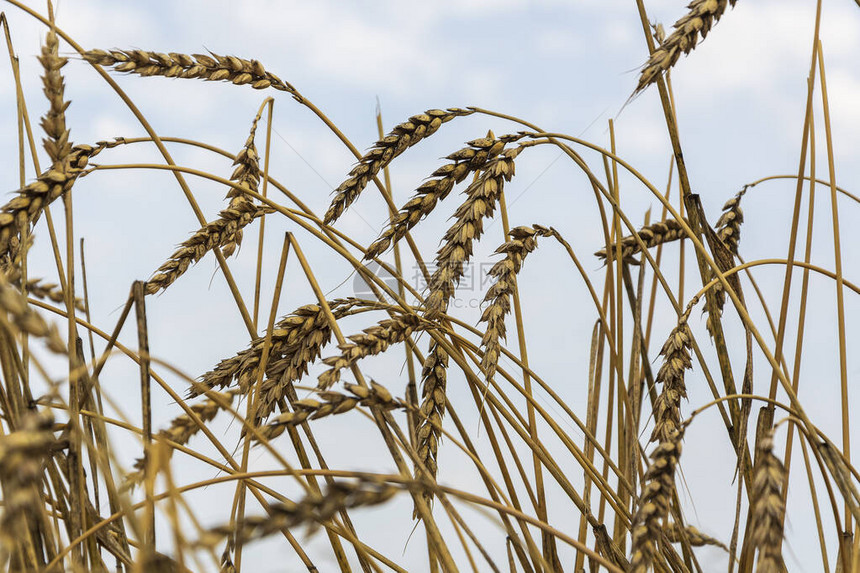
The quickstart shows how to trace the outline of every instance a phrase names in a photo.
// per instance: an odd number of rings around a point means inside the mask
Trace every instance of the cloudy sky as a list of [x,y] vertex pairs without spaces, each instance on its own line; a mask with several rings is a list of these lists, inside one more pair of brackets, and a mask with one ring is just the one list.
[[[614,119],[618,152],[659,188],[665,187],[671,154],[656,91],[649,90],[625,106],[647,52],[633,0],[511,0],[306,2],[253,0],[249,1],[59,2],[56,22],[83,47],[228,54],[257,59],[308,97],[362,150],[377,139],[374,112],[378,104],[388,127],[428,108],[477,106],[522,117],[551,132],[562,132],[609,147],[608,120]],[[812,0],[741,0],[691,56],[681,59],[672,75],[681,137],[692,184],[714,221],[725,201],[751,180],[797,171],[815,7]],[[85,238],[94,321],[109,331],[134,279],[145,279],[195,227],[195,218],[167,173],[112,171],[95,174],[75,186],[76,233]],[[595,314],[580,282],[557,251],[533,257],[522,279],[529,330],[538,341],[530,350],[533,365],[581,413],[589,342]],[[246,345],[248,338],[213,259],[207,257],[165,294],[148,300],[154,353],[195,377]],[[150,78],[116,77],[160,135],[195,138],[236,153],[245,140],[249,123],[266,94],[228,85]],[[555,226],[572,243],[597,282],[601,276],[600,263],[589,258],[603,240],[593,196],[581,173],[549,146],[524,153],[509,191],[512,225],[538,223]],[[280,94],[275,94],[271,173],[320,214],[355,159],[308,110]],[[860,188],[860,69],[860,10],[852,0],[825,1],[822,28],[838,183],[853,192]],[[117,96],[88,65],[73,59],[66,68],[69,125],[74,142],[143,135],[143,130]],[[709,533],[727,540],[732,520],[731,454],[723,438],[712,447],[688,447],[683,465],[690,522]],[[836,439],[839,435],[837,416],[829,415],[837,401],[833,284],[813,278],[820,291],[807,327],[823,334],[806,348],[803,378],[818,389],[807,397],[810,416]],[[492,129],[497,134],[519,130],[518,125],[479,115],[447,123],[437,135],[401,156],[391,168],[397,205],[440,164],[439,159]],[[794,185],[780,182],[759,186],[745,200],[746,221],[741,249],[747,259],[785,256]],[[32,119],[44,112],[36,56],[45,31],[19,8],[5,4]],[[340,220],[337,227],[366,244],[377,235],[387,216],[382,202],[367,192]],[[351,295],[351,269],[300,234],[325,290],[333,296]],[[791,570],[814,571],[819,567],[807,518],[790,522],[787,556]],[[851,261],[860,260],[857,205],[840,199],[846,277],[857,281]],[[636,224],[657,201],[629,176],[621,176],[622,204]],[[209,152],[171,147],[177,162],[229,177],[230,166]],[[288,276],[279,314],[314,300],[296,265]],[[820,238],[814,245],[815,262],[833,269],[832,248],[828,245],[829,195],[820,189]],[[232,265],[245,292],[252,292],[256,245],[252,234]],[[15,94],[7,64],[0,66],[0,124],[15,125]],[[646,1],[650,18],[668,27],[685,12],[686,0]],[[208,217],[220,210],[225,190],[209,182],[193,181],[195,193]],[[432,253],[450,210],[429,219],[415,235],[424,253]],[[152,149],[141,146],[103,153],[103,163],[160,161]],[[401,555],[411,526],[406,519],[395,535],[367,535],[391,556]],[[271,284],[285,223],[272,220],[269,230],[267,281]],[[365,470],[385,462],[384,453],[343,452],[332,457]],[[267,560],[291,558],[283,547],[263,545],[255,553],[260,571],[277,570]],[[774,308],[783,270],[773,266],[758,273]],[[51,277],[52,264],[44,242],[34,252],[31,274]],[[475,476],[452,460],[441,477],[477,486]],[[708,417],[688,435],[688,443],[707,443],[708,431],[722,429]],[[134,381],[134,368],[118,359],[110,364],[117,379]],[[414,539],[400,560],[409,567],[423,567]],[[18,188],[18,173],[9,162],[0,179],[6,190]],[[4,157],[15,157],[17,142],[7,128],[0,149]],[[827,178],[823,128],[818,140],[818,175]],[[690,382],[690,409],[708,400],[708,394]],[[498,228],[475,258],[488,262],[500,232]],[[162,424],[179,411],[162,396]],[[809,515],[807,496],[799,492],[795,516]],[[390,363],[373,364],[396,390]],[[724,563],[718,552],[702,551],[703,562]],[[187,479],[212,477],[209,469],[191,469]],[[599,157],[585,154],[596,173],[603,172]],[[464,307],[462,317],[475,323],[477,312]],[[847,296],[848,312],[860,313],[856,300]],[[320,441],[337,450],[338,440],[326,435]],[[655,332],[667,333],[672,324],[658,321]],[[348,428],[348,423],[331,422],[330,432]],[[849,374],[858,375],[857,360],[849,360]],[[134,397],[127,397],[127,412],[136,412]],[[484,532],[492,536],[495,527],[484,519]],[[574,524],[576,519],[558,516],[557,523]],[[466,301],[484,294],[460,292]]]

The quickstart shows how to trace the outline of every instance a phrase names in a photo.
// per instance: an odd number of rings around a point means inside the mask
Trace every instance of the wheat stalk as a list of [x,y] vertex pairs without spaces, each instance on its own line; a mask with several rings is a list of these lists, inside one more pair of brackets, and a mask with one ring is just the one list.
[[[681,224],[675,219],[668,220],[655,223],[641,228],[637,234],[644,244],[649,248],[677,240],[687,236]],[[630,235],[622,238],[621,243],[621,256],[623,261],[629,264],[640,264],[633,256],[641,251],[639,244],[634,236]],[[617,251],[617,243],[610,243],[607,256],[606,247],[594,253],[599,258],[610,261],[615,259]]]
[[438,202],[444,200],[456,184],[460,183],[471,173],[479,170],[503,151],[506,144],[520,139],[523,135],[506,135],[497,139],[493,137],[486,137],[467,142],[468,147],[463,148],[447,156],[452,162],[444,165],[432,173],[430,179],[419,186],[414,195],[393,218],[390,226],[385,228],[379,238],[368,247],[364,258],[368,260],[379,256],[388,249],[391,243],[399,240],[435,208]]
[[455,118],[472,114],[473,110],[454,108],[445,110],[433,109],[411,117],[407,121],[396,126],[388,135],[376,142],[372,148],[360,158],[358,163],[350,172],[348,178],[335,189],[335,197],[324,217],[324,224],[333,224],[357,198],[370,181],[395,158],[408,148],[436,132],[442,124]]
[[228,81],[237,85],[249,85],[256,89],[264,89],[270,87],[296,96],[297,92],[293,86],[267,71],[259,61],[245,59],[233,56],[223,56],[212,53],[208,55],[199,54],[163,53],[138,50],[97,50],[86,51],[82,56],[90,63],[112,68],[118,72],[125,72],[145,76],[161,76],[175,78],[201,79],[211,81]]
[[704,39],[717,21],[721,18],[729,4],[733,7],[737,0],[694,0],[687,6],[688,12],[673,25],[674,30],[651,55],[641,72],[635,93],[640,92],[656,81],[665,72],[674,66],[682,53],[689,54],[696,46],[699,40],[699,34]]

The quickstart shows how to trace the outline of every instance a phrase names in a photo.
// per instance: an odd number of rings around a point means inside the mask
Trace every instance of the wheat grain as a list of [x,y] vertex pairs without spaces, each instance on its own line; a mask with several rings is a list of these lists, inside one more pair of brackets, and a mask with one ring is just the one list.
[[473,110],[454,108],[445,110],[433,109],[411,117],[409,120],[396,126],[388,135],[376,142],[372,148],[360,158],[358,163],[350,172],[348,178],[335,189],[335,197],[324,217],[324,224],[333,224],[357,198],[370,181],[395,158],[408,148],[436,132],[442,124],[455,118],[472,114]]
[[786,473],[783,464],[773,453],[773,430],[762,437],[756,459],[756,465],[753,481],[750,540],[754,548],[759,551],[756,573],[779,573],[783,571],[781,550],[783,535],[783,526],[785,510],[782,493],[786,478]]
[[[637,234],[647,248],[653,247],[680,239],[686,236],[684,229],[678,221],[673,219],[655,223],[641,228]],[[634,236],[630,235],[622,238],[621,243],[621,256],[623,261],[629,264],[640,264],[634,257],[641,249]],[[595,252],[596,257],[610,261],[615,259],[617,251],[616,243],[611,243],[609,247],[609,255],[605,248]]]
[[249,85],[256,89],[272,88],[299,97],[294,87],[266,70],[259,61],[245,59],[233,56],[223,56],[212,53],[208,55],[198,54],[163,53],[138,50],[88,50],[82,56],[90,63],[112,68],[118,72],[125,72],[145,76],[160,76],[176,78],[201,79],[211,81],[228,81],[237,85]]
[[463,148],[447,156],[453,162],[444,165],[431,174],[431,178],[418,187],[415,194],[399,211],[394,217],[390,226],[385,228],[379,238],[368,247],[364,258],[368,260],[379,256],[388,249],[391,243],[399,240],[435,208],[438,202],[446,198],[455,185],[463,181],[469,174],[479,170],[503,151],[505,144],[519,140],[523,135],[505,135],[497,139],[493,137],[486,137],[467,142],[468,147]]
[[682,53],[689,54],[696,46],[699,40],[699,34],[704,39],[717,21],[721,18],[729,4],[733,7],[737,0],[694,0],[687,5],[688,12],[673,25],[674,30],[651,55],[641,72],[635,93],[640,92],[653,83],[665,72],[674,66]]
[[455,213],[455,222],[443,236],[443,245],[439,250],[436,257],[436,268],[429,282],[430,291],[425,302],[425,316],[431,320],[438,318],[447,308],[448,302],[464,273],[464,266],[472,255],[473,243],[483,234],[483,219],[491,217],[502,193],[505,182],[510,181],[515,173],[514,160],[526,145],[522,144],[517,147],[506,150],[486,165],[479,178],[465,190],[467,197]]
[[630,573],[646,573],[653,562],[657,552],[657,544],[663,531],[662,522],[667,518],[671,497],[671,493],[674,489],[674,475],[681,452],[681,440],[683,436],[683,427],[666,434],[660,443],[651,454],[651,462],[645,475],[638,507],[633,519]]

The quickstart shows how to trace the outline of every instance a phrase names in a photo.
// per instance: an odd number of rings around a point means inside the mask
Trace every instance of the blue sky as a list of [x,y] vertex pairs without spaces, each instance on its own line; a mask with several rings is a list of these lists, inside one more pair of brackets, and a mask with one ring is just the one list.
[[[665,187],[671,153],[656,91],[648,90],[625,107],[647,53],[635,4],[631,0],[376,2],[258,2],[59,2],[56,23],[84,47],[227,54],[259,59],[270,71],[293,84],[327,114],[363,150],[377,139],[374,112],[378,101],[387,127],[429,108],[475,105],[519,116],[553,132],[564,132],[608,147],[607,121],[614,118],[618,152],[659,188]],[[713,223],[723,203],[745,184],[768,175],[797,172],[815,4],[809,0],[740,0],[690,56],[680,60],[672,75],[681,139],[692,183]],[[160,134],[195,138],[235,152],[243,145],[250,121],[266,94],[276,96],[271,172],[320,214],[355,159],[309,111],[283,96],[218,84],[150,78],[116,77]],[[175,182],[166,173],[99,172],[76,185],[76,233],[86,238],[94,321],[109,331],[133,280],[146,278],[196,226]],[[530,332],[541,342],[530,348],[532,363],[580,412],[594,310],[563,301],[588,301],[581,284],[554,245],[528,262],[522,281]],[[207,257],[165,294],[148,300],[154,353],[196,376],[247,345],[247,336],[211,257]],[[549,147],[522,154],[510,193],[512,225],[538,223],[556,226],[582,257],[593,280],[601,279],[600,264],[589,255],[601,246],[602,236],[593,197],[583,175]],[[860,10],[852,0],[827,0],[822,25],[838,183],[855,192],[860,175],[860,75],[855,54],[860,53]],[[723,438],[712,448],[691,446],[721,428],[715,415],[691,429],[684,464],[690,521],[704,531],[727,540],[732,520],[731,454]],[[89,66],[73,59],[65,69],[72,140],[80,142],[144,134],[134,117]],[[804,381],[821,386],[808,399],[812,418],[837,439],[835,356],[833,352],[835,306],[831,282],[814,279],[815,301],[808,325],[822,334],[805,349]],[[445,156],[492,129],[497,135],[520,128],[503,120],[474,116],[454,120],[392,165],[395,203],[402,204]],[[747,259],[785,256],[794,185],[786,182],[763,185],[748,193],[741,251]],[[30,17],[8,3],[5,7],[21,68],[32,119],[44,110],[36,55],[45,32]],[[338,223],[338,228],[366,243],[375,238],[388,214],[370,188]],[[301,235],[325,290],[337,296],[349,294],[350,268]],[[801,571],[818,570],[808,518],[789,522],[788,567]],[[631,178],[621,177],[622,202],[635,224],[658,202]],[[857,206],[840,200],[847,279],[858,259]],[[833,268],[832,249],[828,244],[829,196],[821,187],[814,262]],[[229,177],[230,166],[210,153],[176,147],[176,162]],[[281,300],[280,315],[313,300],[295,264]],[[425,254],[431,254],[453,208],[449,207],[420,226],[415,237]],[[249,232],[246,245],[232,264],[246,293],[253,288],[255,232]],[[15,125],[14,89],[6,63],[0,66],[0,124]],[[650,18],[668,27],[685,12],[685,0],[646,1]],[[472,469],[450,449],[442,479],[479,487]],[[220,210],[225,191],[213,183],[194,181],[194,190],[208,217]],[[388,553],[399,557],[411,526],[406,518],[390,535],[367,535]],[[343,451],[332,456],[366,470],[386,459],[383,451]],[[150,148],[103,153],[103,163],[159,159]],[[44,241],[34,252],[31,274],[52,275],[51,256]],[[782,270],[774,267],[758,273],[775,308]],[[272,220],[266,252],[274,268],[285,223]],[[281,545],[263,544],[254,553],[262,572],[273,555],[289,560]],[[116,379],[135,384],[135,369],[118,358],[110,364]],[[413,539],[401,561],[419,571],[423,563],[419,541]],[[334,432],[350,428],[351,421],[332,421],[321,440],[337,450]],[[501,230],[494,228],[475,260],[489,261]],[[401,365],[393,360],[370,363],[369,370],[390,377]],[[15,157],[17,142],[8,128],[0,143],[2,157]],[[6,190],[17,189],[18,173],[10,162],[0,176]],[[691,385],[688,410],[708,400],[707,390]],[[823,128],[818,139],[818,173],[827,178]],[[373,510],[366,518],[369,527],[382,527],[389,514]],[[162,395],[162,424],[179,413]],[[718,551],[703,550],[702,563],[724,563]],[[209,478],[210,470],[188,467],[187,478]],[[793,516],[809,515],[802,491]],[[493,536],[495,526],[479,517],[481,532]],[[599,157],[586,154],[595,172],[603,173]],[[654,332],[667,334],[672,324],[658,321]],[[463,319],[476,322],[477,312],[464,308]],[[557,522],[568,527],[576,520],[561,514]],[[847,295],[850,312],[860,312],[855,299]],[[136,412],[135,397],[127,397],[128,412]],[[793,485],[805,488],[802,474],[795,475]],[[408,502],[400,500],[398,509],[408,516]],[[762,388],[769,377],[761,360]],[[717,483],[721,495],[704,494]],[[849,362],[849,372],[857,376],[856,360]],[[211,510],[200,495],[201,513]],[[453,397],[467,395],[454,384]],[[558,307],[571,314],[559,321]],[[48,233],[37,227],[37,241]]]

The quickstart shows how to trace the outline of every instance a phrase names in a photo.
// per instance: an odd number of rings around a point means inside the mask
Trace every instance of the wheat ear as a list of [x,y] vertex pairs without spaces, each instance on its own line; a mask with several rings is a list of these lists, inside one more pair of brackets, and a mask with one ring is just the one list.
[[11,566],[10,558],[16,554],[26,555],[20,548],[23,544],[22,538],[39,529],[33,521],[45,512],[45,507],[41,492],[45,460],[50,457],[56,440],[52,432],[53,420],[50,412],[38,413],[30,413],[24,417],[18,430],[0,437],[0,480],[3,492],[3,506],[0,515],[0,566],[9,563],[10,569],[21,570],[36,567],[38,563],[17,563],[21,568]]
[[[438,469],[438,448],[442,432],[442,420],[445,412],[446,400],[447,370],[449,361],[449,357],[446,351],[434,341],[424,362],[422,370],[422,400],[420,408],[420,417],[416,431],[417,447],[417,457],[432,479],[436,477]],[[429,490],[425,490],[422,495],[428,503],[432,500],[434,494]],[[416,473],[420,476],[420,465],[416,464]]]
[[670,334],[659,353],[663,356],[663,363],[654,381],[662,385],[662,390],[654,405],[655,426],[650,440],[667,441],[680,427],[680,405],[681,399],[686,397],[686,389],[684,381],[685,371],[692,367],[690,350],[692,341],[692,334],[687,324],[688,315],[685,313]]
[[[319,357],[322,348],[331,339],[331,327],[322,308],[314,303],[299,308],[277,322],[272,333],[269,358],[266,368],[266,374],[261,391],[258,417],[262,418],[271,413],[279,400],[285,396],[285,386],[299,380],[308,370],[308,365]],[[252,341],[250,347],[227,359],[223,360],[212,370],[203,375],[199,384],[189,390],[189,398],[200,395],[207,389],[225,388],[235,381],[243,394],[247,394],[256,381],[258,368],[262,357],[266,337],[258,337]],[[346,316],[359,301],[352,299],[337,299],[328,303],[336,320]]]
[[[683,228],[677,220],[673,219],[652,224],[641,228],[637,234],[644,244],[649,248],[680,239],[686,236]],[[630,235],[622,238],[621,243],[621,256],[624,261],[630,264],[640,264],[633,256],[641,251],[640,247],[634,236]],[[594,253],[598,257],[611,262],[616,257],[617,249],[616,243],[612,243],[609,247],[609,253],[605,248]]]
[[448,301],[453,294],[456,285],[464,275],[464,266],[472,256],[473,244],[483,234],[483,219],[492,216],[506,182],[511,180],[515,173],[514,160],[525,146],[520,146],[506,150],[486,165],[479,178],[465,190],[467,197],[454,214],[456,220],[443,237],[443,246],[439,249],[436,259],[436,267],[429,284],[430,291],[426,299],[426,317],[431,320],[439,317],[447,308]]
[[431,178],[418,187],[415,194],[400,210],[394,217],[390,226],[386,227],[378,239],[369,246],[364,259],[368,260],[379,256],[387,250],[392,243],[399,240],[435,208],[438,202],[446,198],[455,185],[463,181],[469,174],[479,170],[503,151],[506,144],[520,139],[523,135],[507,135],[499,138],[487,137],[467,142],[467,146],[447,156],[451,163],[445,164],[431,174]]
[[[186,412],[172,420],[168,428],[159,431],[158,437],[184,446],[201,428]],[[231,389],[225,392],[214,393],[221,399],[216,400],[209,396],[202,402],[189,407],[203,423],[211,422],[222,408],[222,403],[232,404],[234,397],[238,393],[236,389]],[[146,459],[138,458],[133,466],[136,471],[125,476],[125,481],[126,488],[134,486],[143,482]]]
[[633,518],[631,557],[629,572],[634,573],[647,573],[657,553],[657,545],[661,537],[663,528],[662,523],[667,517],[674,487],[674,476],[681,453],[681,440],[683,436],[683,428],[669,432],[651,454],[651,462],[645,475],[637,509]]
[[335,189],[335,197],[324,217],[324,224],[333,224],[354,201],[372,179],[395,158],[408,148],[436,132],[442,124],[455,118],[472,114],[473,110],[451,108],[446,110],[433,109],[414,116],[394,128],[388,135],[376,142],[372,148],[360,158],[358,163],[350,172],[348,178]]
[[370,387],[353,384],[344,384],[344,387],[351,395],[330,391],[317,392],[318,399],[308,398],[293,402],[294,411],[281,414],[260,430],[261,435],[268,440],[273,439],[281,434],[288,427],[331,415],[335,415],[347,412],[360,405],[367,407],[372,406],[386,410],[398,408],[408,409],[408,404],[404,401],[393,397],[389,390],[372,380]]
[[201,79],[211,81],[228,81],[237,85],[249,85],[256,89],[264,89],[270,87],[296,96],[297,92],[293,86],[267,71],[259,61],[245,59],[233,56],[223,56],[212,53],[208,55],[198,54],[163,53],[138,50],[97,50],[86,51],[82,57],[90,63],[112,68],[118,72],[125,72],[145,76],[161,76],[175,78]]
[[19,330],[32,336],[44,339],[49,349],[58,353],[66,354],[66,346],[57,329],[56,325],[47,323],[42,316],[31,308],[26,298],[19,290],[7,283],[5,277],[0,273],[0,312],[5,313],[11,323]]
[[322,360],[330,368],[318,377],[318,387],[323,390],[327,390],[340,379],[340,374],[343,369],[350,367],[366,357],[380,354],[388,349],[391,345],[405,341],[414,331],[428,328],[429,323],[423,321],[416,315],[409,314],[383,320],[376,325],[364,329],[362,333],[349,336],[350,342],[339,346],[342,354]]
[[[231,187],[227,195],[230,200],[228,207],[220,212],[217,218],[204,226],[182,243],[180,247],[153,275],[146,283],[146,294],[154,294],[165,289],[185,273],[191,264],[197,262],[208,252],[220,247],[225,257],[231,256],[242,242],[242,229],[259,216],[272,212],[269,207],[256,205],[246,194],[239,190]],[[256,192],[258,188],[260,175],[259,160],[254,140],[257,124],[261,116],[259,112],[253,121],[249,136],[234,162],[235,168],[230,179],[243,189]]]
[[500,340],[506,337],[505,317],[510,311],[512,298],[516,277],[520,270],[527,255],[537,248],[537,237],[557,236],[557,232],[553,229],[537,225],[530,227],[517,227],[510,230],[509,235],[510,239],[496,250],[496,254],[503,254],[504,258],[493,265],[487,274],[494,279],[483,300],[486,304],[480,320],[487,324],[481,343],[483,347],[482,368],[488,380],[492,379],[496,370],[500,353]]
[[[272,503],[269,508],[269,515],[264,517],[246,517],[241,537],[245,540],[259,539],[286,528],[296,528],[304,524],[308,526],[310,532],[320,524],[328,521],[345,509],[382,504],[398,492],[398,488],[378,480],[364,477],[354,482],[337,481],[328,483],[325,492],[311,492],[303,499],[297,502]],[[211,530],[222,535],[235,535],[235,530],[231,524]]]
[[689,54],[696,46],[699,40],[699,34],[704,39],[710,31],[713,25],[721,18],[729,4],[733,7],[737,0],[694,0],[687,5],[688,12],[674,24],[672,32],[651,55],[641,72],[635,93],[640,92],[656,81],[665,72],[674,66],[682,53]]
[[759,553],[756,573],[778,573],[783,571],[781,551],[785,510],[782,493],[786,478],[786,472],[782,462],[773,454],[773,430],[763,436],[760,442],[753,482],[752,512],[750,534],[750,540]]

